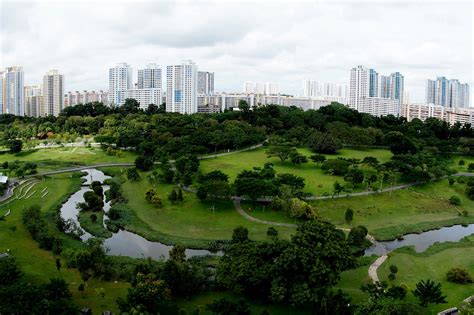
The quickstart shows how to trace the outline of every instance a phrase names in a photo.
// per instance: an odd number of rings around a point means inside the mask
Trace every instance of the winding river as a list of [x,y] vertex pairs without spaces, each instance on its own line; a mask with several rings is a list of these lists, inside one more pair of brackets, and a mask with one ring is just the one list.
[[474,223],[466,226],[456,225],[449,227],[444,227],[439,229],[427,231],[419,234],[409,234],[403,235],[403,240],[398,240],[377,242],[365,251],[366,256],[374,255],[374,254],[379,256],[401,247],[408,246],[413,246],[417,253],[425,251],[427,248],[436,243],[447,242],[455,242],[459,241],[465,237],[474,234]]
[[[150,257],[155,259],[168,258],[172,247],[158,242],[152,242],[134,233],[124,230],[120,230],[110,237],[104,240],[104,246],[108,249],[107,255],[127,256],[134,258],[145,258]],[[85,192],[92,190],[89,187],[92,181],[99,181],[102,183],[111,177],[96,169],[88,169],[83,171],[88,173],[81,178],[85,179],[80,190],[71,195],[69,199],[63,204],[60,211],[61,217],[65,220],[71,220],[80,226],[78,219],[79,210],[76,207],[78,203],[84,202],[83,196]],[[186,257],[196,256],[213,255],[210,251],[206,250],[186,249]],[[110,202],[104,202],[104,223],[107,218],[107,213],[111,207]],[[93,236],[81,228],[84,234],[80,237],[84,242]],[[110,186],[103,185],[104,192],[108,190]]]

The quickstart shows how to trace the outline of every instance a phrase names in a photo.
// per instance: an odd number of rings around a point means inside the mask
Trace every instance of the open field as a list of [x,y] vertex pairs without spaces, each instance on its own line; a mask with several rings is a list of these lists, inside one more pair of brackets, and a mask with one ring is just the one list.
[[121,157],[107,155],[101,148],[73,147],[66,147],[62,148],[49,148],[24,151],[16,154],[6,153],[0,153],[0,163],[5,161],[12,162],[16,160],[23,161],[33,162],[38,164],[38,171],[49,170],[63,168],[70,166],[91,164],[121,162],[133,162],[136,157],[136,154],[128,151],[123,151],[123,156]]
[[[370,233],[380,240],[394,239],[397,235],[412,232],[421,232],[427,230],[455,224],[474,223],[474,202],[465,195],[465,185],[456,182],[453,186],[449,186],[447,178],[439,181],[425,184],[407,189],[386,193],[356,197],[314,201],[310,202],[315,206],[320,217],[329,221],[338,226],[349,228],[352,227],[344,221],[345,211],[350,207],[354,212],[354,218],[351,226],[363,225],[369,229]],[[248,211],[252,204],[246,203],[242,206],[251,215],[258,218],[272,221],[294,223],[293,219],[289,218],[285,213],[273,211],[267,208],[264,212],[261,206],[256,207]],[[454,195],[461,197],[461,206],[455,206],[449,203],[448,199]],[[458,215],[464,210],[469,212],[467,217]]]
[[[47,282],[51,278],[60,276],[55,266],[55,257],[52,252],[39,249],[37,242],[33,240],[21,221],[21,213],[24,208],[34,204],[40,204],[45,215],[45,219],[50,223],[49,230],[58,236],[62,237],[66,246],[76,247],[80,245],[79,241],[72,240],[56,230],[50,219],[51,209],[57,205],[58,201],[78,189],[80,182],[80,178],[71,178],[69,174],[61,174],[44,180],[37,184],[32,191],[37,190],[29,199],[12,200],[9,205],[5,203],[0,206],[0,213],[4,214],[9,206],[12,212],[4,221],[0,221],[0,252],[4,252],[9,249],[12,255],[18,259],[28,280],[39,283]],[[66,269],[64,260],[61,272],[62,277],[69,283],[69,287],[73,295],[73,300],[77,305],[91,307],[96,314],[103,310],[111,310],[117,313],[118,309],[115,300],[118,296],[125,296],[129,283],[120,282],[116,283],[90,279],[83,298],[77,288],[82,281],[79,272],[73,269]],[[95,288],[104,288],[106,293],[105,297],[102,301],[95,292]],[[47,186],[49,193],[42,199],[40,192]]]
[[[315,195],[321,195],[324,193],[333,193],[333,185],[335,181],[344,182],[343,178],[339,176],[334,176],[327,174],[311,161],[305,164],[297,166],[293,165],[289,160],[282,162],[279,158],[275,157],[267,158],[266,152],[266,148],[263,148],[231,155],[224,156],[213,159],[208,159],[201,161],[201,171],[206,172],[214,170],[220,170],[228,175],[231,182],[235,179],[238,173],[245,169],[250,169],[253,167],[261,167],[268,162],[272,162],[277,173],[291,173],[305,178],[305,191]],[[390,151],[381,149],[370,149],[358,150],[345,148],[340,150],[338,154],[332,155],[325,155],[328,159],[340,157],[362,159],[368,156],[376,157],[381,162],[386,162],[390,159],[392,155]],[[302,154],[309,156],[313,154],[309,149],[304,148],[297,150]]]
[[452,283],[447,281],[446,276],[447,271],[453,267],[463,267],[469,271],[473,276],[474,272],[474,236],[469,236],[460,242],[454,243],[446,243],[436,244],[423,253],[416,253],[408,248],[397,249],[389,255],[389,259],[379,268],[378,273],[381,280],[388,282],[389,266],[393,264],[398,267],[397,279],[394,282],[398,284],[406,284],[410,290],[414,289],[417,282],[421,280],[431,279],[442,284],[442,291],[447,297],[448,304],[436,305],[430,305],[429,309],[433,314],[441,310],[460,305],[461,301],[471,295],[474,295],[474,283],[464,285]]
[[[248,221],[239,215],[234,208],[232,202],[228,201],[216,203],[214,213],[212,209],[212,204],[208,202],[202,202],[198,200],[194,193],[183,192],[185,200],[181,203],[172,204],[168,199],[168,194],[175,186],[171,185],[159,184],[154,187],[163,201],[163,208],[157,208],[145,200],[145,191],[152,186],[146,179],[147,173],[141,173],[142,180],[138,182],[126,181],[122,186],[124,196],[129,200],[125,207],[133,213],[131,223],[127,228],[149,239],[169,243],[181,242],[189,246],[198,247],[206,244],[212,240],[222,240],[231,239],[233,229],[238,226],[246,226],[249,230],[250,239],[261,240],[267,239],[266,233],[268,226]],[[293,233],[295,229],[282,227],[277,229],[281,237],[286,238]]]

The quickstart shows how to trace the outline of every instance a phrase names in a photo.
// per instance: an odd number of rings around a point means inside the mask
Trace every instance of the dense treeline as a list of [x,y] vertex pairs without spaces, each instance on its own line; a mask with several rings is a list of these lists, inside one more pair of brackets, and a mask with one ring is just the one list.
[[117,108],[111,108],[98,103],[92,103],[67,107],[59,117],[45,117],[37,118],[0,115],[0,137],[5,141],[13,139],[44,139],[54,137],[64,140],[74,140],[77,136],[96,135],[96,141],[121,147],[133,147],[145,155],[150,156],[156,159],[166,155],[174,157],[184,154],[200,154],[223,150],[240,148],[262,142],[271,135],[279,136],[285,141],[290,141],[300,145],[307,145],[313,148],[324,144],[317,142],[321,138],[337,147],[341,145],[364,146],[390,146],[395,135],[403,134],[406,138],[406,145],[412,145],[416,148],[436,148],[440,152],[453,152],[458,151],[468,154],[474,154],[474,130],[471,125],[458,123],[451,125],[446,122],[432,118],[423,122],[417,119],[409,122],[404,118],[391,116],[377,117],[355,111],[337,103],[314,110],[304,111],[298,108],[269,105],[254,107],[251,111],[245,102],[241,102],[239,111],[227,111],[222,113],[183,115],[163,112],[163,108],[152,106],[146,111],[141,110],[135,101],[129,99],[125,105]]

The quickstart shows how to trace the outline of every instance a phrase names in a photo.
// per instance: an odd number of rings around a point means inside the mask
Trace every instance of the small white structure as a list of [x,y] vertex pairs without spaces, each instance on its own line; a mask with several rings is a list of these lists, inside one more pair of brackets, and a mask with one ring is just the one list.
[[6,184],[8,181],[8,176],[4,176],[1,172],[0,175],[0,184]]

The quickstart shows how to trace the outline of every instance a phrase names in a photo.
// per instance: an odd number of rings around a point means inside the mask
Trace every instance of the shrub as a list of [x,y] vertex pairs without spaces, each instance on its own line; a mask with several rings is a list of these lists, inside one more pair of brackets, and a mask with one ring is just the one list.
[[277,237],[278,235],[278,231],[273,227],[269,227],[267,231],[267,236],[272,237]]
[[464,166],[465,165],[465,161],[461,159],[458,163],[459,166]]
[[97,220],[97,215],[93,213],[93,214],[90,215],[90,218],[92,222],[96,222]]
[[454,205],[459,206],[461,204],[461,200],[458,196],[454,195],[449,198],[449,203]]
[[447,272],[447,280],[454,283],[458,283],[463,284],[470,283],[472,282],[472,278],[468,271],[465,269],[461,267],[454,267]]
[[448,179],[449,185],[451,186],[455,183],[455,179],[451,177],[449,178]]
[[470,172],[474,172],[474,163],[470,163],[468,166],[468,171]]

